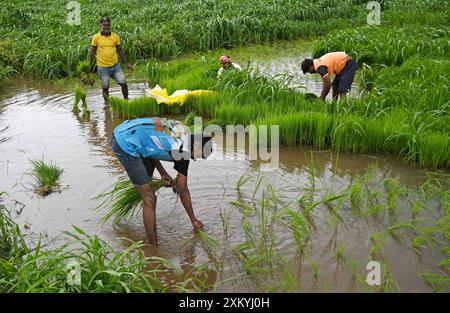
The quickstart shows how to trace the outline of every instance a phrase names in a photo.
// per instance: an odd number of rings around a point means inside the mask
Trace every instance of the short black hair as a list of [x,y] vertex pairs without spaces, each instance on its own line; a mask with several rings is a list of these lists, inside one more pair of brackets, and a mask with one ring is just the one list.
[[192,154],[194,143],[197,139],[198,142],[201,137],[202,143],[202,157],[203,159],[207,159],[212,153],[212,137],[208,136],[206,136],[191,134],[190,142],[191,152]]
[[308,72],[309,72],[310,67],[314,65],[314,63],[312,59],[306,59],[302,62],[301,66],[303,73],[304,74]]
[[106,21],[107,22],[111,23],[110,20],[110,18],[106,16],[105,16],[101,18],[100,23],[101,24]]

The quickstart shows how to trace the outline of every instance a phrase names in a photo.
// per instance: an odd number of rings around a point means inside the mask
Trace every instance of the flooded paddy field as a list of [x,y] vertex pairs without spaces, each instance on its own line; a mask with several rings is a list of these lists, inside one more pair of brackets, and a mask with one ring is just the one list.
[[[158,248],[143,248],[147,255],[159,256],[170,260],[179,270],[188,275],[203,267],[206,291],[239,292],[277,290],[309,292],[332,291],[363,291],[368,289],[362,281],[368,272],[366,265],[372,259],[379,260],[383,266],[383,275],[389,275],[394,281],[386,291],[395,291],[397,282],[400,290],[414,292],[434,290],[418,274],[424,272],[440,273],[438,264],[446,255],[441,251],[446,239],[418,252],[411,245],[414,235],[384,231],[412,217],[409,203],[400,199],[394,216],[380,207],[377,213],[355,214],[347,204],[339,203],[340,195],[362,177],[370,173],[372,184],[368,190],[386,193],[385,180],[394,179],[410,190],[416,190],[427,179],[427,170],[402,163],[387,155],[374,155],[335,153],[328,150],[319,151],[310,149],[281,147],[279,153],[279,168],[269,172],[261,171],[259,161],[249,161],[245,146],[237,146],[231,150],[224,149],[221,138],[214,138],[217,149],[210,159],[191,162],[189,173],[189,186],[196,215],[205,225],[204,231],[207,236],[194,234],[183,207],[171,190],[162,189],[158,194],[157,213]],[[101,193],[111,189],[118,179],[126,174],[111,149],[111,135],[114,128],[124,120],[113,118],[98,89],[87,89],[87,97],[91,113],[90,120],[84,120],[72,112],[73,94],[70,89],[45,82],[35,83],[20,81],[0,98],[0,125],[2,141],[0,145],[0,190],[8,191],[4,202],[12,208],[16,220],[31,234],[45,234],[50,240],[49,246],[57,244],[64,237],[61,232],[77,226],[89,234],[95,234],[118,248],[126,248],[128,244],[122,238],[146,242],[145,232],[140,214],[116,226],[100,221],[106,209],[94,211],[99,203],[94,198]],[[30,159],[53,160],[64,170],[61,179],[62,191],[45,197],[33,193]],[[315,201],[321,202],[308,215],[308,226],[297,219],[305,233],[296,234],[292,225],[295,219],[286,209],[299,210],[300,204],[311,205]],[[431,199],[420,215],[428,222],[441,218],[443,209],[439,201]],[[130,98],[144,95],[145,83],[130,83]],[[374,234],[382,232],[382,248],[374,252]],[[162,162],[171,175],[176,174],[170,163]],[[278,287],[279,282],[291,281],[285,277],[293,277],[291,285]],[[111,88],[111,95],[120,95],[120,88]],[[257,254],[265,256],[263,261],[249,258]]]

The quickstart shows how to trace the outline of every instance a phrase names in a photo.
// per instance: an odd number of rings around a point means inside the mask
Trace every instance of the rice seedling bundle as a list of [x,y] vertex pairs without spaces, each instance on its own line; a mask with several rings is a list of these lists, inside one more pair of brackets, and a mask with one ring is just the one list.
[[34,187],[37,193],[44,196],[56,191],[60,191],[58,181],[63,171],[62,169],[52,162],[46,163],[42,160],[32,160],[32,170],[30,174],[34,177],[35,182]]
[[116,117],[123,118],[130,118],[150,116],[158,116],[165,112],[170,112],[171,108],[173,108],[163,104],[158,104],[155,99],[148,97],[139,97],[134,99],[128,100],[112,96],[109,96],[109,103],[113,112]]
[[92,87],[95,82],[95,74],[93,73],[92,72],[90,63],[86,60],[79,62],[79,63],[76,70],[82,82],[85,86],[90,86]]
[[[104,199],[102,203],[96,208],[99,209],[109,205],[109,201],[112,201],[112,205],[109,210],[102,219],[102,223],[112,219],[114,224],[118,224],[125,219],[130,218],[143,208],[143,201],[138,191],[128,178],[121,179],[117,182],[112,191],[106,192],[99,195],[94,199]],[[153,192],[157,192],[161,187],[172,187],[175,193],[175,188],[177,181],[176,177],[171,183],[156,178],[152,178],[150,185]]]

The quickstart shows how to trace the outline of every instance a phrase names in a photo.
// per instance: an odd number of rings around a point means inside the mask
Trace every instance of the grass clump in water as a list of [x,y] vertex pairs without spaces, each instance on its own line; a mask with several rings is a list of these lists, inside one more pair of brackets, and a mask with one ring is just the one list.
[[58,182],[63,172],[63,169],[59,168],[54,162],[46,163],[42,160],[32,160],[32,169],[31,174],[34,178],[35,181],[34,188],[37,193],[44,196],[56,191],[60,191],[59,183]]

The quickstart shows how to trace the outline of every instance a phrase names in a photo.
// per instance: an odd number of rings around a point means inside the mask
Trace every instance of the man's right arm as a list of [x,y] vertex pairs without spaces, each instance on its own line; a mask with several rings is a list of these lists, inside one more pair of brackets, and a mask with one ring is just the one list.
[[180,199],[186,211],[193,226],[195,231],[197,231],[203,227],[203,226],[202,222],[198,220],[195,216],[192,205],[192,203],[189,190],[187,184],[187,176],[184,175],[179,173],[178,175],[177,182],[177,191],[180,197]]
[[89,50],[88,57],[89,64],[90,63],[92,63],[96,53],[97,47],[95,46],[91,46]]

